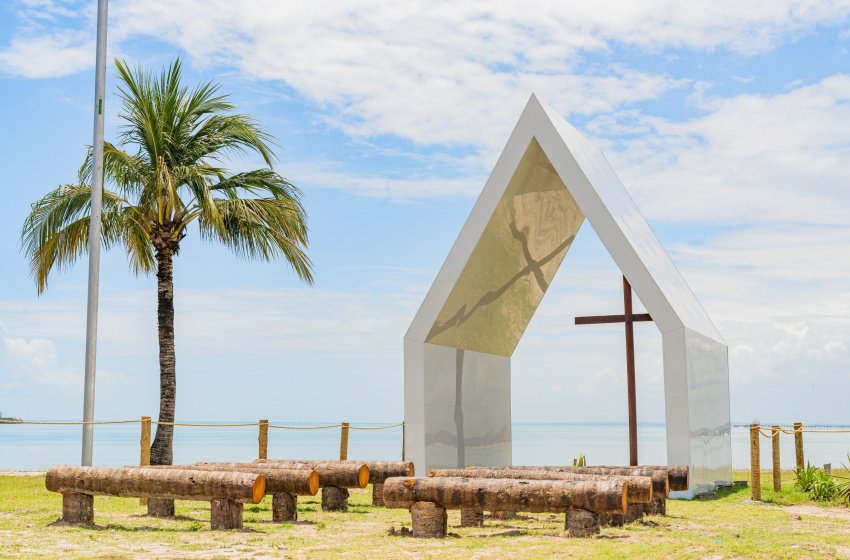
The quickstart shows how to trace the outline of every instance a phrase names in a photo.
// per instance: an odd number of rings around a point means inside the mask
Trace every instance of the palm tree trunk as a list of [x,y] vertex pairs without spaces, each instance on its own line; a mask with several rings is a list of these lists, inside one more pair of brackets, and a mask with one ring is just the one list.
[[[160,399],[159,422],[174,423],[175,413],[176,377],[174,335],[173,274],[173,250],[169,248],[157,249],[158,327],[160,367]],[[152,465],[170,465],[173,461],[173,426],[158,423],[150,457]]]

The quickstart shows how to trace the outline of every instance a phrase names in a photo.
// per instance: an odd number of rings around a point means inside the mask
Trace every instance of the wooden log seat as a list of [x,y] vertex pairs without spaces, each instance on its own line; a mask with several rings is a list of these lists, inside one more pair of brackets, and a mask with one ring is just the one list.
[[237,529],[242,527],[242,503],[259,503],[265,495],[265,478],[260,474],[250,473],[177,469],[158,469],[131,467],[89,467],[62,465],[55,465],[48,470],[45,480],[47,490],[63,494],[63,521],[78,524],[91,524],[94,520],[92,495],[100,495],[141,498],[145,497],[157,500],[191,500],[211,502],[211,528],[216,529]]
[[266,483],[266,494],[272,496],[272,521],[277,522],[297,522],[297,496],[314,496],[318,493],[319,485],[319,478],[318,473],[314,468],[304,467],[282,468],[278,466],[268,466],[252,463],[199,462],[190,465],[158,466],[143,468],[166,469],[173,469],[178,468],[211,471],[244,472],[264,475]]
[[387,478],[396,477],[411,477],[415,476],[415,470],[413,462],[366,461],[362,461],[369,469],[370,482],[372,483],[372,506],[383,506],[383,488],[384,482]]
[[444,477],[492,478],[534,480],[616,480],[620,479],[628,485],[628,497],[629,503],[649,504],[653,498],[653,486],[652,479],[647,476],[631,476],[603,475],[572,473],[544,470],[516,469],[509,468],[468,467],[461,469],[433,469],[428,473],[428,477]]
[[[600,476],[626,476],[649,477],[652,482],[652,495],[649,503],[639,502],[629,499],[632,504],[631,509],[624,518],[628,522],[642,519],[642,513],[662,515],[666,514],[666,500],[671,488],[669,471],[675,472],[676,487],[681,488],[683,483],[687,489],[687,467],[668,467],[648,466],[628,467],[606,466],[575,467],[571,466],[514,466],[510,469],[525,471],[543,471]],[[602,525],[607,525],[606,521],[611,520],[613,525],[621,524],[619,518],[603,516]]]
[[[660,471],[666,472],[668,476],[669,486],[669,491],[684,491],[688,490],[689,482],[689,466],[670,466],[656,465],[652,466],[624,467],[622,466],[598,466],[582,467],[588,469],[597,469],[601,470],[606,469],[610,470],[615,469],[622,469],[631,470],[636,469]],[[614,474],[612,471],[606,474]]]
[[[622,479],[602,480],[528,480],[481,478],[394,477],[384,480],[384,502],[387,508],[407,508],[411,512],[414,537],[442,537],[447,533],[445,509],[466,509],[480,511],[519,511],[537,513],[567,513],[573,510],[584,510],[591,513],[598,527],[598,513],[626,514],[628,501],[628,486]],[[573,524],[576,528],[575,534],[567,517],[566,529],[576,536],[587,536],[586,522]],[[588,516],[579,516],[586,521]]]
[[285,460],[257,459],[252,464],[284,469],[299,468],[311,468],[317,471],[319,479],[319,485],[322,489],[322,509],[326,511],[347,511],[348,505],[348,488],[365,488],[370,480],[370,469],[363,461],[333,461]]

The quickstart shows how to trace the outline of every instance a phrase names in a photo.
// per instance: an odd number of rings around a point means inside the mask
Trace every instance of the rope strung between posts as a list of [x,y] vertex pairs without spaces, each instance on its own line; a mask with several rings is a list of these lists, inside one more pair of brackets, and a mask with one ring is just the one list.
[[269,428],[283,429],[290,430],[312,430],[327,429],[338,428],[342,426],[342,424],[327,425],[319,426],[291,426],[275,425],[269,424]]
[[[796,430],[778,429],[779,432],[791,435],[797,433],[850,433],[850,429],[804,429]],[[769,439],[772,438],[773,432],[772,430],[766,431],[762,429],[759,429],[760,435]]]
[[[35,425],[109,425],[135,423],[142,423],[141,419],[131,420],[97,421],[32,421],[0,420],[0,424]],[[215,424],[209,423],[171,422],[162,422],[151,420],[150,424],[181,427],[258,427],[260,422]],[[292,430],[314,430],[340,428],[343,424],[311,426],[293,426],[268,424],[269,428]],[[381,426],[348,426],[353,430],[379,430],[395,428],[403,426],[404,421],[396,424]]]
[[115,424],[140,423],[142,420],[127,420],[105,421],[28,421],[6,420],[0,420],[0,423],[4,424],[45,425],[100,425]]
[[364,427],[350,426],[350,429],[355,430],[378,430],[389,429],[403,426],[405,422],[401,422],[396,424],[384,426],[372,427]]

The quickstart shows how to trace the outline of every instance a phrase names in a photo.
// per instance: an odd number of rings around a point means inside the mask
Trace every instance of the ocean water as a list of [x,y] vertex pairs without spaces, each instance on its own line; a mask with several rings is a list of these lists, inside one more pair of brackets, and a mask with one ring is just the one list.
[[[623,424],[545,423],[518,422],[513,425],[513,463],[526,465],[567,464],[583,453],[590,464],[628,464],[627,426]],[[48,426],[0,424],[0,469],[43,469],[58,463],[79,464],[81,428],[77,426]],[[175,427],[175,464],[198,461],[250,461],[257,457],[258,431],[256,427]],[[269,458],[337,459],[339,451],[340,429],[298,430],[269,429]],[[94,464],[104,466],[138,465],[140,431],[139,424],[95,426]],[[401,460],[402,435],[401,428],[374,431],[351,430],[349,440],[349,457],[354,459]],[[834,434],[806,434],[804,438],[805,458],[813,464],[847,464],[850,451],[850,433]],[[642,464],[666,464],[666,436],[664,424],[639,426],[639,459]],[[734,426],[732,432],[733,468],[749,469],[749,435],[747,426]],[[793,436],[782,434],[780,443],[782,468],[793,468],[795,461]],[[762,468],[770,468],[771,459],[770,440],[761,438]],[[271,420],[272,424],[303,426],[311,425]]]

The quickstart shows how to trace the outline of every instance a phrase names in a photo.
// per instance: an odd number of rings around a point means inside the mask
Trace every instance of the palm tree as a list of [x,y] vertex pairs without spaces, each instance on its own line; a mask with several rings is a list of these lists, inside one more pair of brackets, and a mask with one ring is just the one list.
[[[312,265],[306,253],[307,227],[299,190],[272,169],[272,137],[248,116],[233,113],[234,107],[216,84],[208,83],[190,90],[181,84],[181,63],[178,59],[158,76],[116,60],[122,109],[120,117],[124,122],[116,144],[104,143],[104,177],[111,190],[104,186],[102,218],[103,248],[123,245],[134,274],[157,274],[160,375],[160,422],[174,423],[176,388],[173,289],[173,262],[192,223],[197,223],[200,238],[220,242],[241,257],[269,261],[283,257],[300,279],[312,284]],[[92,162],[90,150],[74,184],[60,186],[35,203],[22,228],[21,245],[30,260],[30,268],[40,294],[45,290],[50,270],[70,267],[88,249]],[[173,455],[173,426],[159,423],[151,450],[151,464],[172,464]],[[245,151],[260,154],[267,167],[233,174],[220,166],[224,157]]]

